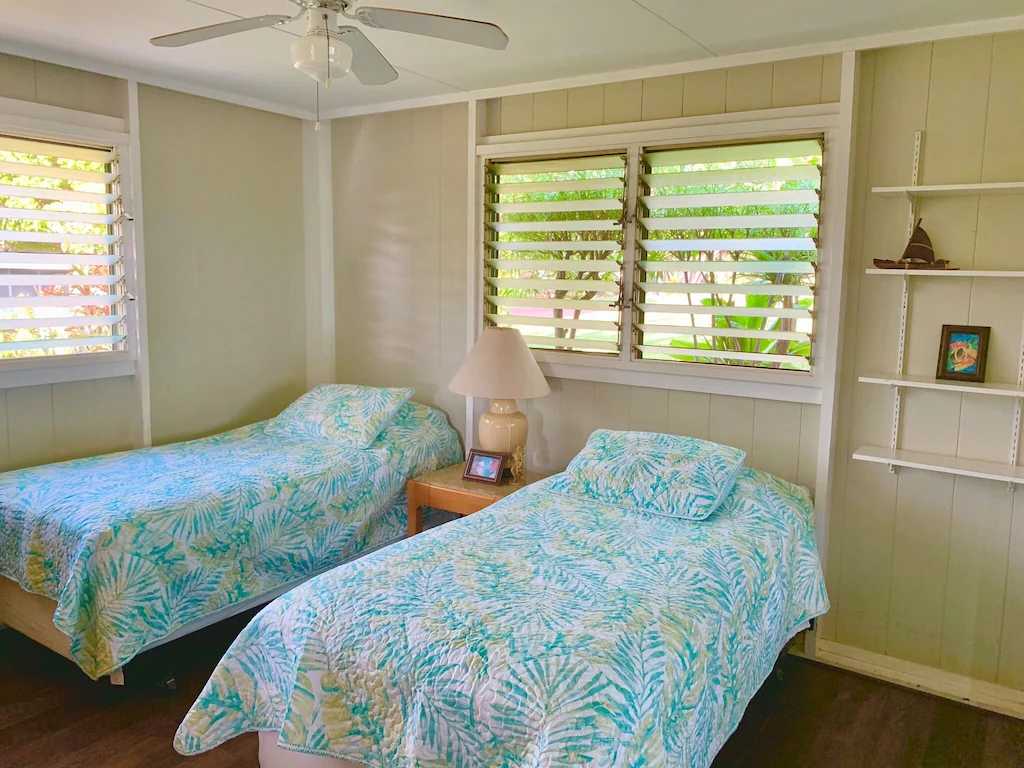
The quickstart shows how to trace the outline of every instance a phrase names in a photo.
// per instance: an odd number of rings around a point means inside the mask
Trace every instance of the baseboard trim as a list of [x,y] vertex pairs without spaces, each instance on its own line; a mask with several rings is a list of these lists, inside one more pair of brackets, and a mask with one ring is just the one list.
[[813,658],[818,661],[953,700],[1020,719],[1024,719],[1024,691],[976,680],[968,677],[864,650],[819,638]]

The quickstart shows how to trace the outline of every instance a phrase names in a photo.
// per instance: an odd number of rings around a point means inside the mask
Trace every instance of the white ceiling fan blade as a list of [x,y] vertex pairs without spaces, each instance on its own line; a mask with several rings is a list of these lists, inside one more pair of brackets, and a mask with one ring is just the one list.
[[341,26],[338,31],[342,34],[342,41],[350,47],[353,53],[352,72],[363,85],[384,85],[398,78],[398,73],[374,45],[357,28],[349,26]]
[[500,27],[489,23],[453,17],[428,14],[410,11],[368,7],[356,9],[355,16],[359,21],[373,28],[398,31],[454,41],[497,50],[504,50],[509,42],[508,37]]
[[221,37],[245,31],[274,26],[292,20],[292,17],[284,15],[265,15],[257,17],[236,20],[202,27],[177,33],[169,34],[151,39],[151,44],[160,47],[178,47]]

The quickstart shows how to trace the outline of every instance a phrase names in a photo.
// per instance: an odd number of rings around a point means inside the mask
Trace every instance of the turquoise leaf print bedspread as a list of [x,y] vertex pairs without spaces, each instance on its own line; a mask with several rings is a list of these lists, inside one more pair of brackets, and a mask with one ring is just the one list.
[[406,522],[405,484],[409,477],[460,461],[462,455],[457,435],[441,412],[410,402],[367,450],[328,440],[266,434],[272,420],[198,440],[0,474],[0,573],[30,591],[58,601],[53,624],[71,639],[71,657],[94,679],[122,666],[144,648],[196,620],[321,571],[404,534]]
[[720,509],[703,522],[651,515],[552,490],[558,477],[539,482],[472,516],[432,530],[320,575],[276,600],[257,615],[229,649],[176,733],[175,748],[184,755],[202,752],[247,731],[277,731],[281,748],[309,754],[327,755],[377,768],[414,768],[706,767],[738,724],[746,704],[766,678],[787,639],[828,607],[806,490],[746,468]]

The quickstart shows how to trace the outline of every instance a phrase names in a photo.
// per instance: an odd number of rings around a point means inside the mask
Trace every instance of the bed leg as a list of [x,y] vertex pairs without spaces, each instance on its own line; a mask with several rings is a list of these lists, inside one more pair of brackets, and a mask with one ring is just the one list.
[[110,681],[112,685],[123,687],[125,684],[123,668],[118,668],[110,673]]

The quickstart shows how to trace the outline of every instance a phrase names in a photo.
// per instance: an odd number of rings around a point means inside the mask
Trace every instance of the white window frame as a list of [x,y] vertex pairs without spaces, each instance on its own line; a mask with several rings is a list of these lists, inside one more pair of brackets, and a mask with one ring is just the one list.
[[126,216],[122,246],[124,252],[121,261],[125,279],[125,294],[134,298],[125,301],[126,333],[123,350],[83,354],[0,360],[0,389],[34,385],[135,375],[139,369],[140,349],[141,283],[137,256],[134,202],[138,195],[137,171],[131,137],[123,119],[0,97],[0,133],[53,142],[111,147],[117,155],[123,207]]
[[[818,272],[816,286],[813,361],[810,373],[748,367],[631,359],[629,309],[623,313],[623,346],[617,359],[561,351],[533,350],[544,373],[552,377],[820,404],[830,366],[821,363],[836,356],[838,331],[830,326],[837,321],[831,305],[839,300],[842,287],[842,255],[845,242],[849,153],[840,146],[846,139],[839,103],[802,107],[771,109],[750,112],[479,138],[476,143],[472,194],[474,235],[470,252],[471,306],[476,312],[470,323],[475,336],[482,329],[484,236],[482,187],[486,163],[494,159],[526,158],[548,154],[607,151],[627,147],[629,173],[638,167],[640,149],[720,142],[769,140],[824,135],[824,154]],[[633,296],[635,226],[626,231],[623,255],[625,297]],[[634,210],[636,184],[627,185],[627,210]]]

